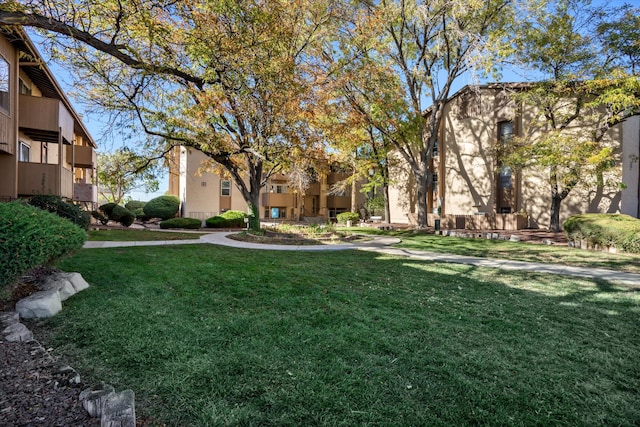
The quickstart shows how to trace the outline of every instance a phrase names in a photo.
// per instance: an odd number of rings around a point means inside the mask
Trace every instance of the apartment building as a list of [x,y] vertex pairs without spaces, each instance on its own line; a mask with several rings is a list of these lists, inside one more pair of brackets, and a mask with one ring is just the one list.
[[96,163],[96,144],[31,40],[22,28],[0,27],[0,200],[7,200],[39,194],[57,195],[84,205],[89,209],[93,208],[97,200],[97,192],[94,183]]
[[[204,219],[217,215],[227,210],[238,210],[247,211],[248,207],[242,195],[231,180],[227,179],[213,167],[207,157],[199,151],[182,147],[174,149],[169,165],[169,194],[179,197],[181,204],[181,216]],[[327,220],[334,217],[339,213],[351,210],[351,197],[350,190],[337,194],[331,191],[332,186],[338,182],[347,178],[348,174],[334,170],[322,175],[305,190],[303,195],[291,186],[286,176],[279,174],[273,175],[262,190],[260,197],[260,218],[264,220],[295,221],[310,217]],[[364,195],[357,192],[357,202],[360,207],[364,201]]]
[[[548,168],[525,169],[518,173],[499,164],[495,149],[498,143],[507,143],[515,136],[529,135],[539,112],[535,107],[524,107],[516,104],[511,95],[514,89],[524,89],[522,84],[492,84],[480,86],[467,86],[453,95],[446,105],[438,138],[437,150],[430,166],[434,177],[434,185],[428,195],[428,223],[433,226],[437,211],[447,228],[547,228],[550,221],[551,198]],[[561,204],[560,223],[571,215],[582,213],[625,213],[639,218],[640,213],[639,197],[640,116],[634,116],[609,130],[603,142],[614,148],[616,167],[604,177],[604,181],[623,183],[622,186],[599,186],[594,182],[576,187]],[[392,222],[409,223],[415,221],[416,204],[415,189],[407,167],[397,167],[393,173],[394,183],[390,191]],[[576,138],[580,138],[580,127],[589,125],[584,117],[574,123]]]

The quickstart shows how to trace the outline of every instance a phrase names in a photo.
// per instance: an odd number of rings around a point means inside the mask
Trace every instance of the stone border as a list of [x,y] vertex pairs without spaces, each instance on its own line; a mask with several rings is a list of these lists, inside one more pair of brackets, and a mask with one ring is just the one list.
[[[7,342],[34,342],[40,351],[54,363],[56,359],[35,339],[32,332],[19,319],[40,318],[50,317],[62,310],[62,302],[81,290],[87,289],[89,285],[79,273],[57,273],[47,278],[40,286],[42,290],[22,299],[16,303],[16,312],[0,312],[0,333]],[[136,427],[135,408],[135,393],[131,390],[126,390],[116,393],[111,385],[103,384],[83,390],[80,394],[79,399],[91,417],[101,419],[101,427]],[[78,371],[67,365],[62,365],[56,370],[55,374],[60,380],[69,384],[80,384],[81,380]]]

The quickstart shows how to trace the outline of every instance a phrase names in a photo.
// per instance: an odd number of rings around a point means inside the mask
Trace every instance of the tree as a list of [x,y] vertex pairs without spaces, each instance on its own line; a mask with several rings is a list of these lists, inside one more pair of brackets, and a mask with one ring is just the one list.
[[[490,0],[479,2],[441,0],[423,1],[417,0],[401,1],[383,0],[379,2],[355,1],[353,13],[342,28],[337,41],[325,50],[324,56],[333,62],[353,63],[344,78],[345,94],[385,142],[393,146],[398,155],[409,165],[416,181],[418,227],[427,226],[427,196],[433,180],[429,166],[442,120],[444,107],[449,97],[453,83],[466,73],[489,68],[493,65],[491,58],[496,58],[508,33],[507,27],[514,21],[514,2],[510,0]],[[361,90],[363,80],[355,78],[350,82],[348,75],[355,68],[360,68],[362,75],[372,74],[377,77],[384,77],[379,86],[383,88],[384,100],[366,99],[371,92]],[[385,71],[379,74],[376,69]]]
[[134,190],[143,188],[149,192],[157,191],[159,186],[158,177],[159,167],[146,165],[146,160],[137,155],[129,149],[125,148],[121,148],[111,153],[99,153],[97,159],[97,166],[98,190],[101,196],[110,203],[122,204],[128,194]]
[[562,0],[523,27],[515,49],[521,62],[545,76],[544,81],[536,82],[515,96],[522,109],[536,114],[521,135],[513,140],[513,145],[502,147],[501,163],[519,168],[541,168],[548,171],[551,204],[549,229],[560,231],[560,205],[579,184],[595,183],[602,185],[602,174],[614,165],[612,148],[602,142],[609,129],[639,111],[639,79],[635,76],[626,74],[611,58],[619,58],[613,45],[597,37],[608,33],[597,29],[607,28],[601,23],[608,13],[600,7],[592,8],[589,0]]
[[187,0],[178,2],[172,0],[92,1],[35,0],[6,2],[0,6],[0,24],[37,27],[55,35],[48,39],[55,57],[70,63],[90,103],[121,114],[123,118],[136,122],[149,136],[158,157],[168,153],[174,145],[180,145],[199,150],[225,169],[240,191],[253,213],[251,227],[259,227],[259,194],[269,177],[291,163],[291,149],[298,146],[300,153],[319,142],[305,123],[314,105],[310,85],[314,71],[309,56],[333,15],[332,1],[300,1],[268,0],[259,2]]

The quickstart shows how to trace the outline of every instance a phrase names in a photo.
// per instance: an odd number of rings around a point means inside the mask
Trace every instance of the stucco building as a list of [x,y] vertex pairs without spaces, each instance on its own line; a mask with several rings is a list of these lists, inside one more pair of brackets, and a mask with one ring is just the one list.
[[[195,218],[203,220],[229,210],[238,210],[247,211],[248,207],[241,193],[230,179],[226,179],[216,168],[211,166],[206,155],[197,150],[178,146],[173,152],[169,164],[169,194],[179,197],[181,204],[181,216]],[[302,194],[291,186],[286,176],[279,174],[271,176],[260,194],[260,219],[267,220],[295,221],[309,218],[329,220],[339,213],[351,210],[351,195],[349,189],[337,195],[330,191],[334,184],[347,178],[347,174],[337,171],[331,171],[319,176]],[[360,206],[364,201],[364,195],[357,192],[357,202]]]
[[[518,173],[499,164],[496,148],[499,143],[508,143],[515,136],[530,135],[539,111],[534,107],[524,107],[516,103],[511,95],[514,89],[523,89],[522,85],[493,84],[482,86],[467,86],[451,97],[446,106],[438,136],[437,152],[432,162],[431,167],[435,183],[428,196],[429,225],[433,225],[434,212],[440,211],[443,228],[547,228],[550,220],[551,194],[548,168],[527,168]],[[595,182],[577,186],[561,204],[560,222],[572,214],[601,212],[612,213],[620,212],[638,217],[640,213],[639,194],[640,116],[634,116],[609,130],[602,143],[613,147],[616,165],[605,178],[604,182],[623,183],[623,186],[609,185],[598,186]],[[392,222],[409,223],[415,221],[416,204],[414,187],[407,168],[398,167],[393,172],[394,184],[390,191]],[[586,122],[581,118],[574,123],[576,138],[581,137],[578,131]]]

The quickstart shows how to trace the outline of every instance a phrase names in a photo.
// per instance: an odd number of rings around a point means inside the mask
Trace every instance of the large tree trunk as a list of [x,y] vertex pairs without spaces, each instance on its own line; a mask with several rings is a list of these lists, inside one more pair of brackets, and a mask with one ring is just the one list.
[[389,190],[389,185],[384,183],[383,187],[384,209],[384,211],[385,223],[389,224],[391,222],[390,219],[390,211]]
[[428,224],[427,223],[427,205],[428,183],[428,179],[423,172],[422,176],[416,174],[417,198],[417,228],[426,228]]
[[560,211],[562,199],[559,194],[554,194],[551,199],[551,204],[550,219],[549,230],[556,232],[560,231]]

